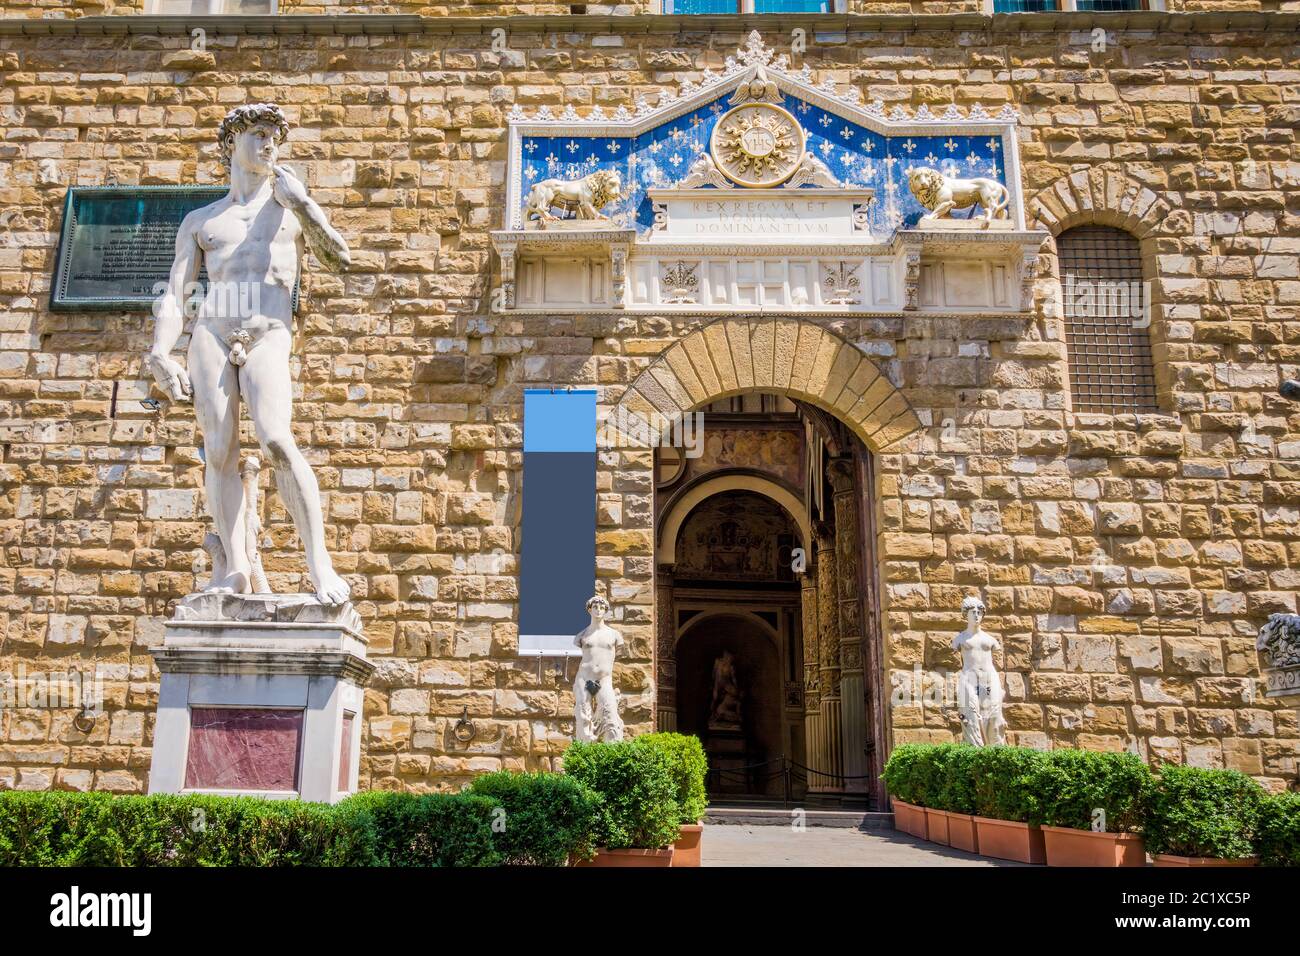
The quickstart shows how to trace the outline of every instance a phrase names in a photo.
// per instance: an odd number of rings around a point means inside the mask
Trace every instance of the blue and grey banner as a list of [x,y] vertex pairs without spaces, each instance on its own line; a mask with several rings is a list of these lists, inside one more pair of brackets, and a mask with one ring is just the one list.
[[596,391],[525,390],[524,397],[524,438],[521,566],[520,571],[520,652],[565,652],[573,649],[573,638],[590,620],[584,606],[593,593],[595,578],[596,472]]

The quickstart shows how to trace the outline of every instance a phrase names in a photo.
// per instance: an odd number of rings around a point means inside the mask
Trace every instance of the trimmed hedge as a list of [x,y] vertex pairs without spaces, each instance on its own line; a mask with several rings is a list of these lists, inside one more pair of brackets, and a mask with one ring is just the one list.
[[524,866],[564,866],[571,854],[583,860],[593,856],[592,836],[600,811],[600,798],[577,780],[560,773],[499,771],[474,778],[469,791],[495,800],[504,811],[492,824],[497,846],[504,864]]
[[676,799],[681,810],[680,823],[685,825],[696,824],[702,820],[708,804],[706,786],[708,767],[707,758],[701,742],[697,736],[663,732],[638,736],[635,740],[643,746],[655,747],[661,749],[669,763],[676,789]]
[[1105,809],[1107,832],[1142,832],[1150,852],[1227,859],[1258,855],[1263,865],[1300,866],[1300,793],[1266,794],[1252,779],[1236,771],[1164,766],[1157,777],[1133,754],[1062,749],[1047,752],[1017,747],[975,747],[953,744],[905,744],[894,749],[881,775],[892,797],[932,809],[1028,823],[1090,830],[1094,808]]
[[493,831],[494,813],[500,805],[491,798],[473,794],[413,794],[398,792],[372,791],[350,797],[338,804],[335,811],[356,835],[349,858],[336,865],[358,865],[408,867],[469,867],[498,865],[502,860]]
[[370,835],[346,813],[324,804],[194,795],[114,796],[102,793],[0,792],[0,866],[324,866],[364,864]]
[[922,805],[918,797],[919,789],[917,782],[916,766],[929,745],[917,744],[903,744],[894,748],[889,757],[881,775],[889,793],[896,799],[909,804]]
[[663,849],[678,839],[681,809],[676,799],[676,787],[671,764],[660,747],[642,745],[634,740],[618,742],[574,742],[565,751],[563,759],[564,772],[598,794],[601,800],[595,831],[595,840],[598,846],[610,849],[634,848]]
[[1169,765],[1162,767],[1145,828],[1146,847],[1151,852],[1203,858],[1238,859],[1254,855],[1253,839],[1259,821],[1260,805],[1265,795],[1263,789],[1245,774],[1233,770],[1205,769]]
[[1266,795],[1260,803],[1255,845],[1261,864],[1268,866],[1300,866],[1300,794],[1284,792]]
[[1040,825],[1044,821],[1043,797],[1038,789],[1045,753],[1033,749],[1000,746],[985,748],[970,748],[982,751],[973,758],[973,770],[975,774],[975,815]]
[[491,866],[500,861],[491,827],[496,802],[485,797],[440,794],[420,795],[375,792],[357,795],[334,806],[299,801],[201,795],[114,796],[102,793],[0,792],[0,866]]
[[1113,833],[1142,831],[1153,786],[1153,778],[1145,762],[1134,754],[1123,752],[1103,752],[1069,749],[1059,749],[1043,753],[1032,779],[1032,785],[1040,797],[1042,822],[1052,826],[1084,830],[1091,829],[1093,813],[1099,809],[1104,811],[1104,830]]

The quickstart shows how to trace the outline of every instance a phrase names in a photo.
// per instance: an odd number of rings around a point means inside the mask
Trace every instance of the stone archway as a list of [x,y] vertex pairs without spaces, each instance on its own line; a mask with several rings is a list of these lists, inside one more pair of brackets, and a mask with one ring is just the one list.
[[[798,630],[809,636],[804,648],[805,763],[819,772],[808,784],[821,798],[864,802],[877,788],[872,784],[875,763],[884,758],[888,719],[882,704],[883,675],[876,604],[863,596],[876,588],[874,522],[870,512],[876,491],[869,455],[894,450],[924,425],[902,391],[852,341],[814,321],[780,317],[720,319],[697,329],[656,356],[627,388],[608,421],[672,422],[713,402],[752,392],[779,394],[820,411],[844,433],[832,445],[837,462],[828,472],[822,520],[809,523],[806,513],[798,520],[808,560],[795,605],[803,619]],[[672,655],[677,623],[673,611],[674,564],[661,562],[662,523],[656,544],[655,613],[656,722],[663,730],[675,726],[676,662]]]
[[1155,192],[1130,177],[1122,170],[1107,166],[1083,169],[1057,179],[1034,195],[1028,205],[1028,219],[1042,224],[1055,236],[1074,226],[1086,223],[1111,226],[1125,230],[1140,240],[1156,234],[1171,211],[1170,205]]
[[720,319],[690,334],[664,351],[640,374],[623,395],[614,414],[635,416],[643,421],[672,420],[703,404],[749,391],[768,391],[815,404],[840,418],[872,451],[881,452],[922,427],[921,421],[901,391],[851,342],[811,321],[788,318]]

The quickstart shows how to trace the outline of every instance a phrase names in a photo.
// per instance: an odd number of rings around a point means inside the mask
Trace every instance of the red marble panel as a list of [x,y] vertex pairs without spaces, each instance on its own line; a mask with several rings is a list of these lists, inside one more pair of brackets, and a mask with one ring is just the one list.
[[185,788],[281,791],[296,791],[298,787],[298,772],[304,717],[302,710],[255,708],[226,708],[196,707],[191,709],[191,724],[185,783]]
[[338,783],[337,788],[339,792],[345,792],[349,789],[350,777],[350,759],[355,715],[350,712],[345,712],[342,719],[342,727]]

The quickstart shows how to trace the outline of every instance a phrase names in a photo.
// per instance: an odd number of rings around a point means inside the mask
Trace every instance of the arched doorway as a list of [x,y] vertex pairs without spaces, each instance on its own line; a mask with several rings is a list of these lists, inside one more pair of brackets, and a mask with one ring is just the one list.
[[669,720],[679,732],[695,734],[702,740],[713,770],[709,786],[715,794],[784,795],[783,760],[803,756],[803,723],[800,588],[794,568],[795,548],[804,548],[804,538],[792,514],[772,496],[779,485],[752,475],[748,487],[727,488],[725,482],[702,480],[679,499],[685,506],[668,510],[664,534],[673,536],[672,565],[663,564],[660,586],[668,592],[676,632],[672,656],[676,669],[676,694]]
[[[670,448],[656,451],[656,511],[657,719],[659,727],[699,735],[715,769],[709,783],[715,796],[779,797],[863,806],[871,801],[886,732],[882,717],[868,718],[877,710],[879,638],[871,462],[868,449],[843,422],[807,403],[756,390],[704,405],[698,457],[685,458]],[[732,671],[740,718],[718,720],[718,668]]]

